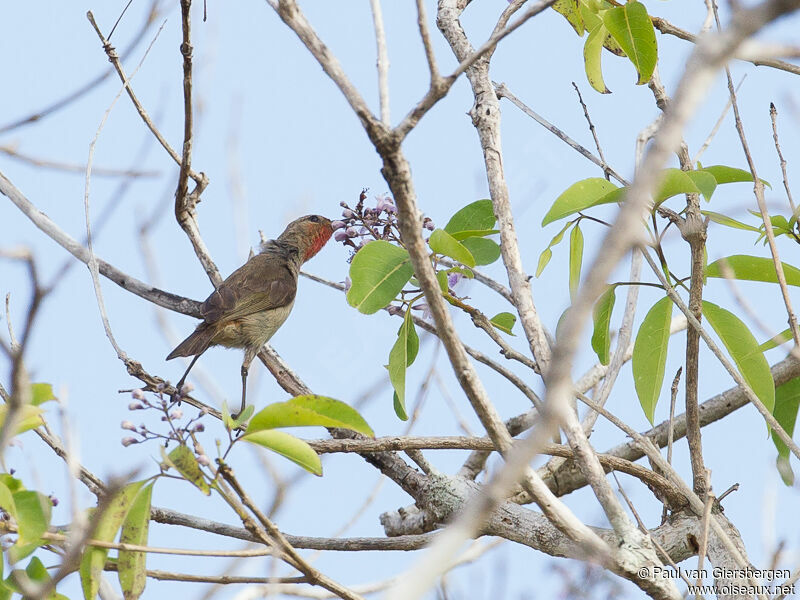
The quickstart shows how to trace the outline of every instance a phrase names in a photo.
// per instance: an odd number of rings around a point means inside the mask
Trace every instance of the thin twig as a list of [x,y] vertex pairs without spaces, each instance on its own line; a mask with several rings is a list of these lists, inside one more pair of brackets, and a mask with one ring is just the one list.
[[370,0],[370,4],[373,20],[376,41],[377,53],[378,87],[379,91],[380,119],[387,127],[391,127],[390,110],[389,85],[389,61],[386,43],[386,38],[381,6],[380,0]]
[[788,178],[786,168],[787,163],[782,154],[779,141],[777,127],[777,110],[774,103],[770,103],[770,116],[772,124],[774,143],[779,160],[782,173],[784,187],[786,192],[788,201],[793,215],[797,215],[797,209],[794,203],[788,181]]

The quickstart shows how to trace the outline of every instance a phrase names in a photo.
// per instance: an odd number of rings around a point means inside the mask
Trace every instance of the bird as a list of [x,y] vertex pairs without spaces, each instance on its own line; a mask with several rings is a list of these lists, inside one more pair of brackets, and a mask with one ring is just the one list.
[[245,349],[241,368],[242,386],[241,409],[235,416],[242,415],[246,406],[246,384],[250,364],[263,345],[268,342],[289,316],[295,300],[300,268],[323,248],[333,233],[330,219],[317,215],[306,215],[290,223],[278,238],[264,242],[259,253],[253,256],[219,285],[199,307],[203,322],[165,358],[194,357],[175,388],[179,396],[185,380],[198,358],[211,346],[220,346]]

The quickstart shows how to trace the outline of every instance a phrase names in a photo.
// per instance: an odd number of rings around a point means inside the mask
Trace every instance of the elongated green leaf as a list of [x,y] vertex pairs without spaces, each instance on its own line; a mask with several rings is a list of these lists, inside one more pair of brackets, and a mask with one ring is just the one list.
[[593,310],[593,318],[594,324],[591,345],[602,365],[608,365],[610,360],[610,343],[611,339],[610,330],[610,321],[615,301],[615,294],[616,286],[612,285],[598,298]]
[[744,379],[765,406],[771,413],[775,404],[775,391],[774,384],[768,363],[756,340],[745,324],[733,313],[710,302],[704,300],[702,311],[709,323],[720,338]]
[[419,341],[409,310],[398,332],[398,337],[389,355],[389,360],[386,366],[389,372],[390,381],[394,390],[394,404],[396,413],[400,419],[407,420],[408,416],[405,407],[405,393],[406,369],[415,359],[418,351]]
[[584,45],[584,60],[587,79],[592,87],[600,93],[605,94],[611,93],[603,80],[601,59],[604,40],[610,34],[604,25],[600,23],[591,30]]
[[494,241],[490,239],[479,237],[469,237],[460,242],[470,253],[474,258],[476,266],[488,265],[493,263],[499,258],[501,253],[500,246]]
[[295,463],[304,469],[318,476],[322,476],[322,467],[320,459],[316,452],[304,441],[285,432],[271,429],[263,430],[242,436],[242,440],[267,448],[281,455]]
[[472,267],[476,266],[475,259],[466,247],[445,231],[441,229],[436,229],[431,235],[428,241],[430,248],[436,253],[445,255],[467,266]]
[[541,254],[537,265],[537,269],[535,275],[537,279],[549,263],[552,257],[552,250],[548,246]]
[[388,305],[400,292],[413,274],[413,268],[406,250],[383,240],[376,240],[365,245],[354,257],[350,267],[351,287],[347,294],[348,303],[363,313],[372,314]]
[[[773,414],[777,421],[789,436],[793,436],[800,402],[800,378],[794,378],[775,389],[775,406]],[[791,486],[794,482],[794,475],[789,462],[789,449],[780,439],[775,432],[771,432],[772,438],[778,452],[778,469],[786,485]]]
[[580,13],[578,0],[557,0],[552,6],[552,8],[566,18],[567,20],[579,36],[582,36],[584,32],[584,23]]
[[656,405],[660,394],[664,376],[670,331],[670,327],[672,311],[672,302],[668,297],[664,297],[653,305],[645,317],[637,334],[634,346],[632,361],[633,378],[638,398],[646,416],[652,425]]
[[[733,255],[716,261],[707,266],[706,277],[724,278],[725,266],[726,262],[734,279],[778,283],[777,276],[772,259],[746,255]],[[800,286],[800,270],[786,263],[782,263],[787,285]]]
[[494,227],[496,220],[493,210],[492,201],[488,199],[483,199],[471,203],[461,209],[454,214],[448,222],[444,229],[448,233],[452,235],[459,232],[477,230],[490,230]]
[[694,193],[700,193],[700,190],[690,176],[685,172],[679,169],[671,168],[662,171],[660,183],[654,195],[654,202],[658,204],[671,197],[679,194]]
[[589,178],[577,182],[564,191],[555,201],[545,216],[542,222],[543,226],[570,215],[596,205],[600,199],[617,188],[613,184],[602,178]]
[[551,240],[547,248],[542,253],[540,256],[535,275],[538,278],[552,257],[552,253],[551,248],[561,242],[567,229],[573,224],[574,221],[565,224],[562,228]]
[[759,349],[763,352],[777,347],[793,339],[791,328],[787,328],[772,338],[760,344]]
[[694,183],[707,202],[710,201],[713,194],[717,186],[717,182],[713,175],[705,171],[693,170],[685,172],[691,178]]
[[359,432],[370,437],[374,437],[374,433],[364,419],[354,408],[343,402],[328,397],[316,395],[301,395],[284,402],[278,402],[269,405],[257,413],[250,421],[244,435],[267,429],[302,426],[320,426],[332,428],[344,428]]
[[494,327],[510,335],[514,335],[512,329],[516,321],[516,316],[508,312],[501,312],[490,319],[490,321]]
[[[123,522],[120,535],[120,543],[146,546],[148,539],[153,483],[144,486],[135,497]],[[144,590],[146,582],[146,559],[147,553],[120,550],[118,556],[118,577],[125,600],[135,600],[139,598]]]
[[[738,182],[753,182],[752,174],[748,171],[723,165],[714,165],[712,166],[704,167],[699,171],[704,171],[712,174],[718,184],[722,184]],[[771,189],[771,185],[766,181],[762,179],[762,183]]]
[[[109,542],[113,541],[134,499],[145,482],[141,481],[129,484],[114,497],[106,511],[101,515],[93,536],[98,541]],[[81,584],[85,600],[95,600],[99,591],[100,577],[104,568],[108,550],[104,548],[90,547],[84,553],[79,568]],[[94,511],[90,511],[92,515],[90,518],[94,518]]]
[[179,444],[167,455],[162,451],[162,457],[169,466],[173,467],[188,481],[194,485],[202,492],[206,495],[210,495],[210,488],[208,483],[192,450],[183,444]]
[[710,211],[700,211],[703,215],[707,216],[710,220],[719,224],[733,228],[757,232],[760,232],[759,228],[741,222],[722,214]]
[[637,85],[646,84],[651,78],[657,62],[657,44],[654,27],[643,4],[637,1],[628,2],[622,6],[608,10],[602,13],[603,23],[611,35],[622,48],[638,72]]
[[569,285],[570,299],[574,301],[580,281],[584,243],[583,235],[577,223],[571,232],[570,239],[569,264]]

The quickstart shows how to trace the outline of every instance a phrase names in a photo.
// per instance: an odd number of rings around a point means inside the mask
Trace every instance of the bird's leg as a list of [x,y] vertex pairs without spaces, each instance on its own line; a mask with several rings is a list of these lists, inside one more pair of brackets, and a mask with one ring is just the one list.
[[242,414],[246,406],[246,391],[247,379],[250,365],[255,356],[258,349],[253,350],[247,347],[241,369],[242,383],[242,398],[240,411],[235,415],[231,415],[235,418]]
[[172,396],[172,401],[180,403],[180,391],[189,373],[196,362],[199,358],[202,353],[201,353],[194,356],[189,365],[187,369],[175,387],[175,391]]
[[242,384],[242,394],[240,411],[234,416],[234,418],[238,417],[245,410],[246,404],[246,388],[249,366],[243,364],[241,368]]

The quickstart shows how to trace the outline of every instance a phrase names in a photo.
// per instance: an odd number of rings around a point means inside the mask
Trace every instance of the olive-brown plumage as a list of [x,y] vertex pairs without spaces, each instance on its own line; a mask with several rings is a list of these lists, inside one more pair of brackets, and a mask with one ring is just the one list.
[[261,348],[274,334],[287,318],[294,303],[299,272],[302,264],[311,258],[326,244],[332,233],[331,221],[319,215],[309,215],[293,221],[279,237],[263,244],[261,253],[254,256],[222,282],[200,307],[203,320],[192,333],[167,356],[167,360],[181,356],[195,356],[176,387],[179,391],[195,362],[205,350],[214,345],[245,349],[242,371],[242,403],[240,412],[244,410],[246,401],[246,381],[250,363]]

